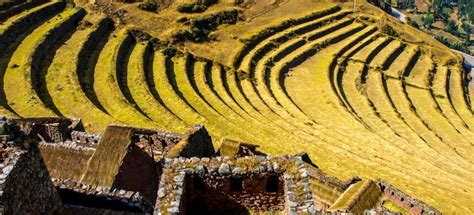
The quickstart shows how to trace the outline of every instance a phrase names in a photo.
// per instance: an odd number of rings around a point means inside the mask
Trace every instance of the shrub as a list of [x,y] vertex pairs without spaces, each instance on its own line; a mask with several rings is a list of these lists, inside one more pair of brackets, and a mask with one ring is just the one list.
[[432,24],[433,24],[434,20],[434,15],[432,14],[426,14],[428,15],[423,15],[421,19],[425,28],[430,29]]
[[177,51],[176,48],[169,46],[164,48],[161,51],[162,54],[170,58],[176,55]]
[[407,23],[411,26],[416,28],[419,29],[420,27],[417,22],[412,19],[408,17],[407,18]]
[[245,0],[234,0],[234,5],[239,5],[245,2],[243,1]]
[[470,50],[466,47],[468,47],[468,45],[464,43],[461,43],[450,40],[447,38],[443,36],[435,36],[436,39],[447,46],[453,49],[461,51],[467,53],[469,53]]
[[131,28],[127,31],[138,41],[147,41],[153,38],[152,37],[152,36],[146,32],[140,29],[136,28]]
[[[194,4],[183,4],[178,6],[177,11],[183,13],[195,13],[199,11],[195,11]],[[200,12],[202,12],[201,10]]]
[[203,12],[208,9],[208,7],[219,2],[216,0],[197,0],[196,2],[188,4],[183,4],[178,6],[177,11],[183,13],[199,13]]
[[138,5],[138,9],[139,8],[146,11],[156,11],[158,7],[156,3],[151,1],[146,1],[148,2],[143,2]]
[[381,27],[381,31],[386,34],[390,36],[397,37],[399,36],[397,32],[389,25],[384,25]]
[[201,42],[209,39],[209,34],[213,31],[217,29],[219,25],[224,24],[235,24],[238,19],[238,10],[232,10],[222,11],[211,15],[198,18],[190,20],[190,29],[185,31],[181,31],[174,35],[174,41],[182,41],[186,39],[196,42]]

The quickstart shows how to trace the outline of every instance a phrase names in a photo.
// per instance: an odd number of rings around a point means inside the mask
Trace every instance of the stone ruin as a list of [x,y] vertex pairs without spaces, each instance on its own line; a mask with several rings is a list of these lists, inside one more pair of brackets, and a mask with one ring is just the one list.
[[155,209],[156,214],[163,211],[171,213],[184,214],[247,214],[252,211],[284,212],[293,214],[304,212],[314,215],[317,211],[311,191],[307,172],[304,162],[298,156],[249,156],[235,159],[228,157],[198,158],[165,158],[164,163],[164,171],[162,175],[158,192],[158,200]]
[[204,126],[196,125],[184,133],[111,125],[100,135],[85,132],[80,121],[63,118],[45,118],[12,120],[0,117],[0,214],[225,214],[275,213],[280,214],[400,214],[384,207],[384,202],[389,201],[411,214],[442,214],[434,208],[406,194],[384,181],[355,178],[343,181],[325,174],[304,153],[295,155],[266,155],[255,149],[259,146],[232,140],[222,140],[220,149],[216,152],[211,139]]
[[0,214],[34,214],[39,211],[43,212],[56,213],[62,210],[62,203],[59,195],[52,182],[47,169],[35,142],[32,142],[19,128],[15,121],[6,119],[0,116],[0,137],[1,141],[0,146]]

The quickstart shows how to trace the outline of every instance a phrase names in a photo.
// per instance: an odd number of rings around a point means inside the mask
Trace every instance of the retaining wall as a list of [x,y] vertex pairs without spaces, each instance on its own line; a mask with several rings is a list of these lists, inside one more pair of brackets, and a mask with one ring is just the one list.
[[17,20],[11,25],[6,28],[0,35],[0,50],[5,50],[7,46],[15,41],[21,33],[28,29],[49,18],[53,15],[63,10],[65,6],[65,2],[56,2],[49,5],[42,9],[33,12],[27,16]]

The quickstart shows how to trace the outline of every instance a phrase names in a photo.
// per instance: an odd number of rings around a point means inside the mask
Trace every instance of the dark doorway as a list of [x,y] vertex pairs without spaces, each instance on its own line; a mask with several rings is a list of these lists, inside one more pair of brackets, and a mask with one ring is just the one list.
[[280,185],[279,178],[278,176],[270,176],[267,180],[266,188],[266,192],[278,192],[279,188],[279,183]]
[[231,177],[230,180],[230,191],[235,192],[239,192],[243,190],[243,179],[241,178],[235,178]]
[[194,177],[193,179],[193,183],[194,191],[199,192],[203,192],[205,191],[205,187],[204,180],[202,178],[198,177]]

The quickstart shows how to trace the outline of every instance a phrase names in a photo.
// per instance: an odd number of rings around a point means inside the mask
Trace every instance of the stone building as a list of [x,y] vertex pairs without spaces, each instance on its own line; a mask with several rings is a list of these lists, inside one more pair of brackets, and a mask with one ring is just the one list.
[[312,196],[306,167],[300,156],[249,156],[238,158],[223,157],[207,158],[177,158],[164,160],[164,169],[160,184],[155,212],[168,212],[174,214],[247,214],[252,211],[257,212],[271,211],[276,213],[281,212],[286,214],[303,213],[315,214],[317,210]]
[[78,120],[66,118],[60,118],[47,117],[43,118],[29,118],[17,119],[16,122],[20,129],[27,134],[30,138],[34,139],[39,142],[53,142],[57,143],[65,141],[71,138],[71,131],[83,131],[84,129],[81,120]]
[[[343,181],[325,174],[303,153],[296,155],[264,155],[256,150],[256,145],[225,140],[216,154],[212,141],[204,126],[197,124],[184,133],[111,125],[101,135],[85,133],[78,122],[62,118],[8,120],[1,116],[0,122],[0,211],[5,214],[43,214],[47,213],[66,214],[239,214],[262,213],[293,214],[396,214],[400,212],[415,214],[442,214],[434,208],[406,194],[382,180],[361,179],[356,177]],[[53,126],[62,139],[54,138],[47,126]]]
[[36,142],[32,141],[19,130],[14,121],[8,120],[0,116],[0,123],[2,128],[0,132],[2,139],[0,143],[0,214],[34,214],[61,213],[63,209],[61,200],[52,182],[47,169],[39,152]]

